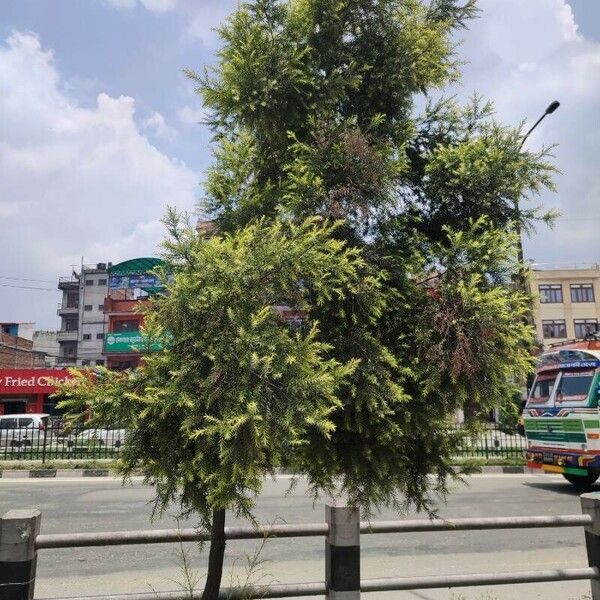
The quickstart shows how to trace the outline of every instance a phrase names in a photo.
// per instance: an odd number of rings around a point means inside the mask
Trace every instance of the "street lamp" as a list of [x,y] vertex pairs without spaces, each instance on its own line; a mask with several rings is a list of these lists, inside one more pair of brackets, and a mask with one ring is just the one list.
[[[521,264],[524,262],[524,257],[519,207],[517,198],[515,201],[516,231],[518,238],[518,259]],[[526,133],[523,138],[519,147],[519,151],[520,151],[531,132],[537,127],[546,116],[553,113],[560,105],[559,101],[555,100],[548,106],[542,115]],[[522,291],[526,292],[525,285],[525,274],[522,266],[520,269],[520,281],[519,281]]]
[[519,149],[521,149],[530,134],[540,123],[546,116],[553,113],[560,106],[560,102],[555,100],[548,106],[543,114],[536,122],[527,132],[524,137],[520,145]]

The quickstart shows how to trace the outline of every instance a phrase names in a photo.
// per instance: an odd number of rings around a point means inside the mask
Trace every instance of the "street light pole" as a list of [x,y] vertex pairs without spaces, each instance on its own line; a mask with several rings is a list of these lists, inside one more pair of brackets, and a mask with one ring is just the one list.
[[[524,261],[524,255],[519,205],[518,198],[515,201],[516,231],[518,238],[517,244],[518,258],[520,265],[520,269],[519,284],[522,291],[526,292],[525,272],[523,267]],[[553,113],[560,105],[559,101],[555,100],[549,105],[541,116],[535,123],[526,133],[523,138],[519,147],[519,152],[523,147],[524,143],[532,132],[541,122],[546,116]]]

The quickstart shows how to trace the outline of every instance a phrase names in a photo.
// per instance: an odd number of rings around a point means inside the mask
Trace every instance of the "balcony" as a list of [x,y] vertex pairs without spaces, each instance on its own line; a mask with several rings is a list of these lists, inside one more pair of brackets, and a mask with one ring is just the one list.
[[79,332],[76,328],[75,330],[62,330],[57,332],[57,341],[60,342],[73,341],[77,341]]
[[58,316],[69,315],[73,314],[74,315],[78,314],[79,310],[79,305],[66,302],[58,304],[57,313]]
[[67,289],[79,289],[79,280],[73,276],[71,277],[59,277],[58,288],[62,290]]

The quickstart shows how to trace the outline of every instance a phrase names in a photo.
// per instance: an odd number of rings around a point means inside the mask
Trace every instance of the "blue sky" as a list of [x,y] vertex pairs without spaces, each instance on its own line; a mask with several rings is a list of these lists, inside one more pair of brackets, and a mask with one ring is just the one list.
[[[35,320],[43,328],[57,328],[55,308],[59,293],[43,290],[28,290],[7,285],[51,288],[56,276],[69,273],[72,264],[124,259],[154,253],[163,233],[159,220],[167,202],[191,210],[201,193],[202,174],[210,162],[210,136],[205,127],[196,123],[203,118],[201,102],[181,71],[185,66],[198,70],[213,62],[219,40],[212,30],[238,2],[232,0],[1,0],[0,5],[0,225],[4,236],[0,261],[0,320]],[[508,123],[533,122],[551,100],[561,100],[561,108],[544,122],[527,143],[531,149],[557,142],[556,161],[563,174],[557,178],[558,194],[547,194],[534,202],[558,208],[564,215],[551,233],[542,226],[526,243],[526,256],[537,263],[600,262],[600,216],[599,133],[596,124],[600,98],[600,2],[593,0],[480,0],[482,14],[461,37],[465,39],[459,54],[467,61],[462,84],[451,91],[464,99],[476,90],[495,102],[500,119]]]

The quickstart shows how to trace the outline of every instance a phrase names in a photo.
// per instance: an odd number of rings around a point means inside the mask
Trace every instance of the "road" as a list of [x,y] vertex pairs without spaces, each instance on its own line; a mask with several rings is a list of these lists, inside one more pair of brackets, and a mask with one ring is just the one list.
[[[361,536],[361,578],[587,566],[583,530],[579,528],[371,535]],[[40,480],[0,480],[0,513],[15,507],[37,507],[42,509],[42,533],[105,531],[172,527],[175,522],[171,514],[150,524],[152,490],[137,482],[123,487],[118,481],[102,479]],[[180,549],[172,544],[159,545],[53,550],[39,551],[36,598],[177,589],[182,579]],[[440,508],[440,517],[454,517],[580,514],[579,497],[561,477],[546,475],[479,475],[469,477],[467,485],[456,484],[446,504]],[[367,594],[368,600],[501,600],[512,599],[577,600],[589,598],[589,583],[584,581],[457,589]],[[261,554],[263,560],[262,583],[322,581],[324,568],[323,538],[298,539],[268,540]],[[255,514],[260,522],[284,521],[291,523],[323,522],[324,506],[308,497],[302,481],[288,496],[289,478],[281,477],[276,481],[268,480],[257,502]],[[254,554],[258,541],[229,542],[224,586],[244,576],[245,554]],[[207,552],[194,544],[186,544],[185,548],[195,571],[202,575]],[[393,519],[398,517],[390,511],[383,511],[377,519]]]

